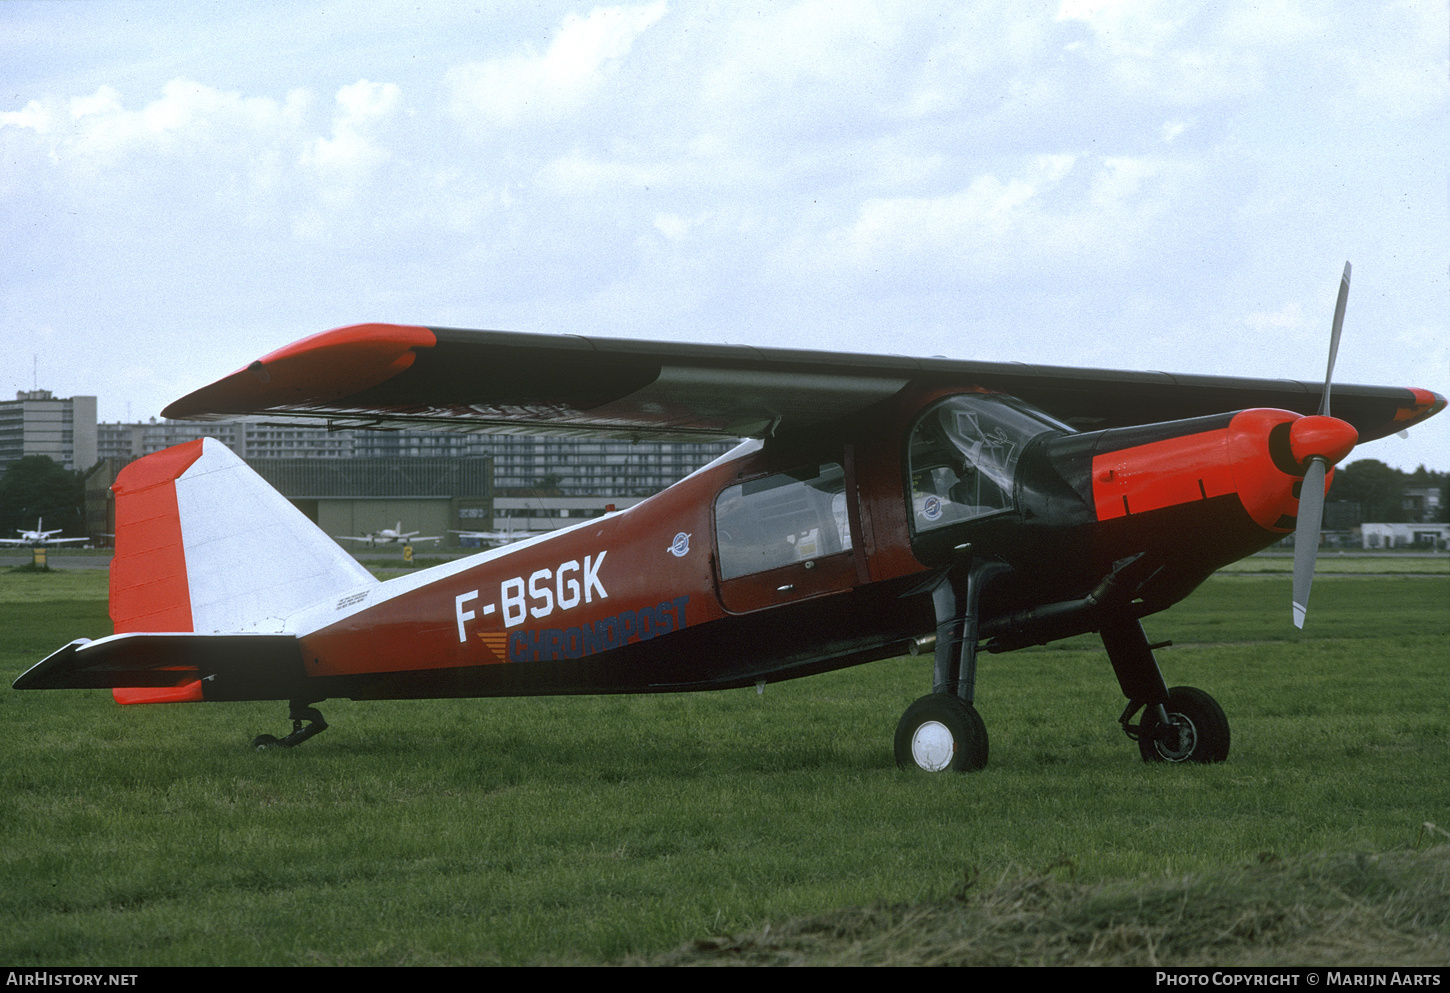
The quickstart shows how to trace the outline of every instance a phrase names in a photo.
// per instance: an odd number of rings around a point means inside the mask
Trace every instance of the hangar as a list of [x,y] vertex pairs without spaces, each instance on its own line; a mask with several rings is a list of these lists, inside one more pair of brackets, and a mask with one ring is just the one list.
[[[278,457],[247,459],[247,464],[329,535],[364,535],[401,524],[405,530],[445,536],[443,546],[459,545],[453,531],[486,528],[493,519],[492,463],[489,457],[455,458],[422,457],[404,458],[312,458]],[[109,488],[123,464],[120,460],[105,460],[87,481],[88,518],[95,533],[114,533],[114,499]]]
[[258,458],[249,461],[250,466],[329,535],[364,535],[401,524],[405,530],[447,536],[446,544],[458,544],[451,531],[476,527],[476,518],[491,518],[491,462],[485,457],[456,459],[422,457],[402,459],[370,458],[355,459]]

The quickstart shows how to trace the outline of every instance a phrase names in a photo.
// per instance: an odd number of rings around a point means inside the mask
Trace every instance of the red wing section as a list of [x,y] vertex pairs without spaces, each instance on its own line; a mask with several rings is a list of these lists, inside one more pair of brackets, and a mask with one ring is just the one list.
[[[1310,415],[1318,410],[1322,385],[1294,381],[1089,370],[1033,365],[648,342],[614,339],[371,324],[328,331],[282,349],[166,408],[172,418],[267,414],[328,417],[352,426],[405,422],[444,424],[464,429],[527,433],[648,433],[661,437],[761,437],[804,430],[856,413],[914,383],[934,387],[975,386],[1016,396],[1083,430],[1183,419],[1232,410],[1273,407]],[[1445,398],[1423,389],[1335,385],[1333,414],[1353,425],[1364,442],[1416,424],[1445,406]]]

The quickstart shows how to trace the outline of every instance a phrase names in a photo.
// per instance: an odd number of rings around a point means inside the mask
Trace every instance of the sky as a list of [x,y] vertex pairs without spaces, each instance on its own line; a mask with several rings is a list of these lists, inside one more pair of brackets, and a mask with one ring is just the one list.
[[[613,6],[543,2],[10,2],[0,6],[0,396],[38,386],[61,396],[96,395],[101,421],[148,420],[173,400],[289,342],[332,327],[371,321],[1322,381],[1338,280],[1347,259],[1355,266],[1335,381],[1450,390],[1450,22],[1446,0],[1201,2],[1167,0],[725,3],[670,0]],[[1349,457],[1450,471],[1450,411],[1410,433],[1364,445]]]

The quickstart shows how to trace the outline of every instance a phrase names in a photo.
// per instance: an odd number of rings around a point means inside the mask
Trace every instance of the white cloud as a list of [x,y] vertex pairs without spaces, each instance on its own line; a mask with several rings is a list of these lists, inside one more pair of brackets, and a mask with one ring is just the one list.
[[1156,159],[1129,157],[1085,159],[1066,154],[1032,156],[1009,176],[987,173],[976,176],[965,188],[941,196],[872,198],[864,201],[852,223],[826,233],[815,246],[795,245],[792,254],[803,260],[815,258],[828,268],[873,273],[890,281],[995,279],[1041,272],[1044,265],[1091,270],[1143,251],[1157,222],[1169,211],[1174,190],[1181,181],[1182,167]]
[[529,49],[511,56],[459,66],[448,73],[447,82],[453,92],[453,112],[465,122],[507,126],[524,119],[554,119],[577,110],[601,84],[607,72],[628,55],[637,37],[666,14],[666,3],[662,1],[647,5],[595,8],[586,18],[571,14],[564,19],[544,53]]
[[1118,90],[1154,102],[1195,105],[1214,102],[1256,91],[1263,85],[1263,49],[1273,46],[1266,36],[1224,38],[1217,12],[1175,0],[1141,0],[1132,3],[1067,0],[1059,9],[1058,19],[1084,22],[1092,34],[1092,44],[1071,46],[1075,52],[1105,74]]
[[23,111],[0,114],[0,124],[30,129],[43,143],[52,161],[74,175],[123,174],[135,180],[139,161],[157,156],[194,161],[211,158],[236,165],[235,154],[245,146],[271,145],[294,134],[301,125],[307,101],[304,93],[295,90],[283,103],[267,98],[247,98],[180,77],[165,84],[161,96],[137,110],[126,110],[121,93],[109,86],[102,86],[93,94],[64,100],[52,97],[30,102]]
[[110,86],[101,86],[94,95],[88,97],[80,96],[71,98],[69,104],[71,117],[77,120],[88,115],[121,113],[123,109],[120,93]]
[[308,142],[301,161],[325,181],[337,184],[351,184],[361,181],[390,156],[389,151],[375,140],[379,127],[401,105],[401,93],[398,85],[360,81],[340,89],[335,97],[338,111],[334,117],[330,139],[319,137]]

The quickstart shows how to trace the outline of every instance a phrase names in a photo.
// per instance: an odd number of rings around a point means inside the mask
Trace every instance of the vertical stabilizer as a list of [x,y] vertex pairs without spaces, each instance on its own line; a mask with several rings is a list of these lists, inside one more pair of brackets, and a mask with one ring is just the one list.
[[282,632],[284,617],[336,593],[375,583],[375,578],[218,440],[203,439],[159,452],[125,468],[115,483],[117,527],[116,552],[111,571],[111,614],[116,633],[189,631],[198,633]]

